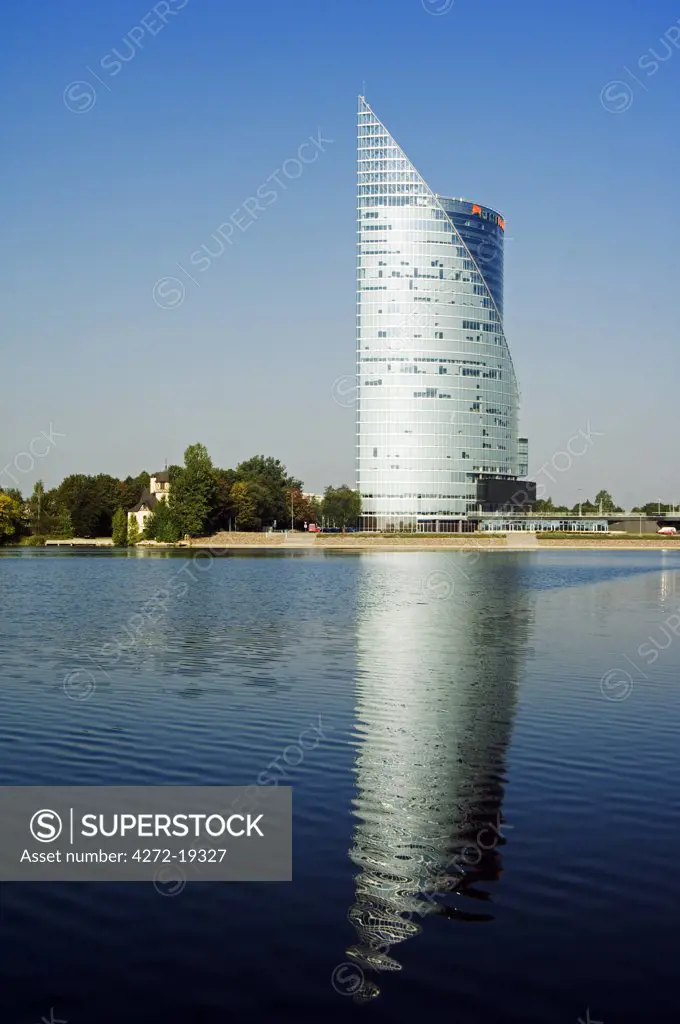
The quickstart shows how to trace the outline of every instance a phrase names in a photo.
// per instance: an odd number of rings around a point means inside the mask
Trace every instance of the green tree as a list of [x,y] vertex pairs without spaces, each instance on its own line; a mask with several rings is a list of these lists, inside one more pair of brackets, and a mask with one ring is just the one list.
[[552,514],[556,515],[569,514],[569,509],[565,506],[554,504],[551,497],[544,499],[537,499],[532,511],[536,513]]
[[14,539],[17,539],[28,532],[30,525],[30,521],[27,502],[24,501],[21,491],[17,488],[10,488],[4,489],[0,488],[0,493],[3,493],[15,503],[14,508],[18,507],[19,511],[14,519],[15,529]]
[[7,538],[16,536],[20,530],[22,519],[22,505],[16,498],[0,490],[0,544],[4,542]]
[[604,490],[600,490],[596,495],[594,501],[594,505],[599,508],[601,506],[603,513],[614,509],[614,502],[612,497],[608,491]]
[[544,499],[537,499],[532,510],[537,513],[551,513],[556,510],[551,497]]
[[66,477],[57,488],[56,501],[59,507],[67,510],[71,518],[71,524],[77,536],[92,536],[91,531],[94,527],[95,516],[88,504],[88,478],[83,474],[73,474]]
[[635,513],[641,513],[648,516],[658,516],[659,514],[670,513],[674,512],[676,506],[664,503],[657,500],[658,501],[649,502],[642,506],[637,506],[631,510]]
[[307,523],[320,524],[322,516],[322,501],[315,497],[308,498],[304,498],[305,504],[305,513],[304,518]]
[[344,530],[348,526],[355,526],[361,513],[361,500],[359,492],[346,485],[335,488],[330,486],[325,489],[322,505],[322,513],[326,520],[336,526],[340,527]]
[[246,531],[255,529],[262,524],[258,515],[255,501],[252,494],[250,485],[242,481],[234,484],[231,490],[230,496],[235,518],[237,529]]
[[112,525],[112,541],[114,546],[119,547],[123,547],[127,545],[128,539],[128,529],[127,514],[122,508],[118,508],[113,516]]
[[96,536],[110,536],[112,532],[112,522],[114,513],[120,506],[120,480],[108,474],[97,474],[90,482],[91,499],[96,511],[96,517],[94,528]]
[[599,506],[596,505],[588,499],[585,499],[579,503],[576,503],[569,512],[572,515],[585,515],[597,513],[599,512]]
[[67,508],[61,507],[57,511],[54,517],[53,525],[49,532],[49,537],[53,539],[71,539],[74,535],[73,527],[70,514]]
[[209,514],[207,526],[208,532],[211,534],[228,529],[230,521],[235,517],[235,511],[231,499],[231,489],[236,481],[236,471],[231,469],[215,469],[213,473],[214,485],[212,506]]
[[599,512],[601,508],[603,514],[612,513],[617,513],[625,511],[621,507],[617,506],[609,492],[605,490],[601,490],[595,495],[594,504]]
[[46,531],[44,523],[48,513],[45,488],[42,480],[37,480],[34,486],[32,494],[28,501],[28,515],[30,527],[33,535],[44,535]]
[[170,484],[170,508],[181,535],[201,536],[205,531],[214,501],[215,482],[212,463],[204,444],[194,444],[187,448],[184,456],[185,464],[182,470]]
[[129,512],[138,502],[141,494],[144,489],[149,487],[150,477],[148,472],[144,471],[135,477],[127,476],[124,481],[119,482],[118,489],[117,506],[123,508],[124,512]]
[[145,539],[151,539],[163,543],[175,543],[180,539],[181,531],[168,500],[163,499],[159,501],[146,521],[144,532]]
[[73,536],[72,526],[69,513],[59,501],[58,490],[54,488],[45,492],[42,482],[38,481],[31,496],[28,501],[28,518],[31,531],[33,535],[61,539],[64,533],[64,540]]
[[289,474],[285,466],[276,458],[257,455],[239,464],[235,470],[237,482],[248,483],[251,496],[255,503],[257,516],[262,524],[270,525],[276,520],[279,524],[290,523],[290,505],[289,494],[290,490],[302,490],[302,482]]
[[132,517],[128,523],[127,536],[127,542],[128,546],[136,546],[141,538],[139,527],[136,517]]
[[56,490],[56,504],[60,507],[66,508],[71,517],[72,526],[76,536],[89,538],[97,536],[99,530],[108,528],[109,535],[111,531],[110,516],[107,515],[106,483],[102,487],[102,481],[82,474],[74,474],[65,478]]

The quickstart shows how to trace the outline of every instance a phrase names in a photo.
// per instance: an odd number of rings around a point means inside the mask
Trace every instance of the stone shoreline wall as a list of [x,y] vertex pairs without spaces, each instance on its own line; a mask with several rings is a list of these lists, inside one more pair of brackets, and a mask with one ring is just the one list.
[[[190,548],[267,548],[303,547],[317,551],[350,549],[397,550],[402,549],[421,550],[446,548],[450,549],[511,550],[505,535],[470,534],[456,535],[433,535],[421,534],[404,536],[367,534],[345,534],[309,535],[303,532],[276,534],[233,532],[224,532],[208,538],[196,538],[191,541]],[[595,536],[591,539],[578,534],[571,538],[553,538],[545,534],[537,534],[537,548],[619,549],[640,549],[644,550],[680,548],[680,538],[657,536],[646,540],[632,537],[617,537]]]

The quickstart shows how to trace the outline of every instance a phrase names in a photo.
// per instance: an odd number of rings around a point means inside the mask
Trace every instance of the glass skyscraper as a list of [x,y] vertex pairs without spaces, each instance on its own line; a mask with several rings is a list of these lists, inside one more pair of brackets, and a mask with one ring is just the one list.
[[519,388],[503,327],[503,216],[481,204],[444,197],[432,191],[364,99],[359,96],[358,115],[357,420],[357,486],[362,496],[363,526],[368,529],[449,529],[482,510],[506,507],[513,493],[526,494],[516,480],[526,472],[526,439],[518,439]]

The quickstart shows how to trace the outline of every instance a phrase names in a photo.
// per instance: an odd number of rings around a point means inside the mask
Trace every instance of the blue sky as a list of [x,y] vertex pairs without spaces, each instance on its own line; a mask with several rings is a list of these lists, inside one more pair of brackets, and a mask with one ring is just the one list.
[[[135,473],[181,460],[184,447],[200,439],[220,466],[263,452],[280,457],[313,491],[354,479],[354,411],[342,380],[354,373],[355,255],[355,96],[364,90],[372,106],[435,191],[488,203],[506,216],[506,329],[522,388],[522,432],[529,436],[531,474],[556,499],[574,501],[605,486],[623,504],[658,498],[679,502],[676,399],[680,351],[675,303],[680,275],[678,240],[680,9],[674,2],[563,0],[342,0],[263,0],[250,4],[192,0],[133,0],[97,5],[88,0],[27,0],[4,11],[0,70],[4,99],[0,196],[4,241],[0,328],[2,340],[0,468],[8,464],[26,494],[39,476],[52,486],[69,472]],[[232,243],[198,273],[190,259],[238,210]],[[319,130],[325,142],[295,180],[280,170]],[[250,220],[241,205],[268,182],[276,197]],[[582,457],[558,456],[581,429],[593,438]],[[174,275],[184,283],[183,301],[172,307],[174,285],[153,285]],[[43,452],[49,427],[60,435],[43,457],[16,457],[20,452]]]

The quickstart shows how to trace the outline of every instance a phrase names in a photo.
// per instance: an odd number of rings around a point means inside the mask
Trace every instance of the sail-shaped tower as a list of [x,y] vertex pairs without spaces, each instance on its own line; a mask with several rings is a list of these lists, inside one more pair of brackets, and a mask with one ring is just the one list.
[[504,219],[499,213],[477,203],[444,197],[433,192],[365,100],[359,96],[358,117],[357,416],[357,487],[361,494],[364,529],[449,529],[480,512],[523,507],[531,502],[532,486],[517,482],[526,472],[526,439],[518,438],[519,389],[503,325],[503,259]]

